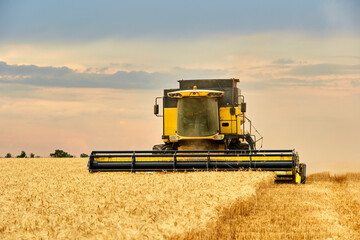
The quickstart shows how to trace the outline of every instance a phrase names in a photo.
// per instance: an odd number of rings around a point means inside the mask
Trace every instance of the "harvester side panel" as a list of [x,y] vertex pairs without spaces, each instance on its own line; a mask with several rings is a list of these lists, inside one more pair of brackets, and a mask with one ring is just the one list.
[[167,135],[168,136],[172,135],[176,135],[177,123],[177,108],[164,108],[163,113],[164,117],[163,118],[163,135]]
[[166,89],[164,90],[163,103],[163,135],[167,136],[174,135],[176,134],[177,124],[177,103],[176,99],[168,97],[166,93],[170,92],[178,90],[179,89]]
[[223,134],[231,134],[233,135],[238,134],[242,134],[241,126],[242,122],[242,115],[240,115],[240,111],[239,107],[235,107],[235,114],[231,116],[230,111],[231,107],[220,107],[219,111],[220,119],[220,133]]

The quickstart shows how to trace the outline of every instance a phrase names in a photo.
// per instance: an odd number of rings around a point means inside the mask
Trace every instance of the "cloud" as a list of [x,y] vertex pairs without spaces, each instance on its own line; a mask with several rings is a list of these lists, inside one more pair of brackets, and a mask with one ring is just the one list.
[[331,64],[327,63],[317,64],[306,64],[288,59],[284,58],[273,61],[272,64],[264,64],[253,67],[247,68],[245,73],[253,79],[253,81],[241,83],[245,88],[245,89],[257,91],[264,90],[268,91],[270,90],[283,88],[302,89],[314,90],[316,91],[321,90],[325,93],[334,94],[332,93],[354,94],[358,93],[360,90],[359,86],[360,74],[360,65]]
[[351,80],[351,83],[353,87],[359,87],[360,85],[360,79],[353,79],[355,80]]
[[40,67],[33,65],[9,65],[5,62],[0,62],[0,74],[3,75],[19,75],[24,76],[28,75],[37,76],[51,76],[55,75],[58,76],[62,76],[73,73],[73,70],[70,69],[66,67]]
[[280,59],[278,59],[272,62],[274,64],[292,64],[296,62],[290,59],[282,58]]
[[210,79],[222,77],[227,75],[228,74],[228,70],[224,69],[193,69],[178,67],[174,67],[171,72],[178,77],[176,78],[179,79],[202,79],[200,78],[206,79]]
[[286,87],[325,87],[329,85],[327,84],[334,82],[334,80],[327,80],[319,79],[307,80],[295,78],[276,78],[278,79],[273,79],[269,80],[269,84],[273,85],[271,86]]
[[351,65],[331,64],[312,64],[308,65],[300,65],[293,67],[290,71],[286,72],[291,75],[298,76],[315,76],[332,75],[353,74],[360,74],[360,65]]
[[89,68],[82,72],[77,72],[67,67],[43,67],[32,65],[9,65],[5,62],[0,62],[0,83],[13,84],[23,84],[33,86],[66,87],[79,88],[103,88],[126,89],[159,89],[176,87],[177,83],[175,80],[182,79],[216,78],[226,75],[227,70],[199,69],[190,69],[175,67],[171,73],[166,73],[139,71],[118,71],[112,74],[102,73],[108,69],[107,67],[99,68]]
[[[275,62],[281,62],[285,64],[270,64],[260,65],[254,68],[249,68],[240,73],[236,74],[229,69],[203,69],[175,67],[169,72],[125,71],[118,71],[114,73],[105,73],[108,67],[96,68],[89,68],[84,72],[79,72],[67,67],[42,67],[34,65],[10,65],[5,62],[0,62],[0,82],[4,87],[0,92],[9,91],[16,94],[16,89],[21,89],[25,86],[33,87],[37,86],[48,87],[83,88],[137,89],[153,89],[176,88],[178,79],[199,79],[230,78],[240,74],[241,79],[247,79],[251,76],[252,80],[242,81],[240,86],[245,90],[256,91],[276,89],[277,88],[317,88],[339,91],[358,91],[360,75],[360,65],[320,64],[310,64],[306,65],[296,64],[286,64],[294,61],[287,59],[280,59]],[[279,66],[286,66],[286,68],[279,68]]]
[[271,78],[260,81],[242,82],[241,84],[241,88],[245,90],[260,91],[270,91],[275,89],[288,88],[300,88],[298,87],[307,88],[328,88],[332,86],[334,84],[335,80],[328,80],[318,79],[306,80],[298,78],[283,78],[279,77],[281,78]]
[[339,55],[337,56],[326,56],[329,58],[336,58],[351,59],[360,60],[360,56],[353,56],[347,55],[349,56],[343,55]]
[[143,71],[132,71],[128,72],[124,71],[119,71],[113,74],[93,73],[80,73],[66,67],[41,67],[33,65],[9,65],[4,62],[0,62],[0,82],[5,83],[20,84],[24,84],[38,86],[66,87],[83,88],[106,88],[129,89],[154,89],[168,87],[172,85],[167,82],[173,77],[169,74],[163,73],[151,73]]

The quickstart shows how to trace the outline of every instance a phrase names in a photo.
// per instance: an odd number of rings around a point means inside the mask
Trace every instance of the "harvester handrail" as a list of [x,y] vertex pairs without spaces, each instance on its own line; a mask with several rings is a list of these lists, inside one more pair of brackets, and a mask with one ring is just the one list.
[[154,151],[148,150],[128,151],[94,151],[90,154],[92,155],[103,154],[126,154],[126,153],[130,154],[137,153],[137,154],[142,153],[176,153],[174,152],[181,153],[248,153],[252,154],[257,153],[292,153],[295,151],[293,150],[286,149],[284,150],[168,150],[160,151],[162,150]]
[[[291,154],[250,154],[252,155],[244,154],[228,154],[224,155],[216,154],[181,154],[181,155],[174,153],[176,154],[160,154],[152,155],[154,154],[135,155],[136,158],[140,157],[155,157],[153,156],[160,157],[170,157],[174,156],[181,157],[261,157],[265,156],[272,157],[287,157],[294,156]],[[131,158],[135,156],[132,154],[128,154],[108,155],[104,154],[102,155],[92,155],[92,157],[99,157],[97,158],[106,157],[118,157]]]

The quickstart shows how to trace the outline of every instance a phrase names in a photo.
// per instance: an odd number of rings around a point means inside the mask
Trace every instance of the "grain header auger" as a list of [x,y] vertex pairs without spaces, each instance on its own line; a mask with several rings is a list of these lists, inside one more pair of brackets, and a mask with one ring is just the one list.
[[[164,143],[154,146],[152,151],[92,151],[87,167],[90,172],[115,171],[132,172],[181,171],[224,171],[251,170],[274,171],[278,182],[305,183],[306,173],[306,165],[299,162],[299,157],[295,150],[268,150],[256,149],[257,142],[263,139],[252,133],[252,128],[258,133],[246,116],[246,104],[240,90],[237,86],[239,79],[205,79],[201,80],[179,80],[179,89],[165,89],[163,97],[155,98],[154,115],[163,118],[163,132],[162,139]],[[163,100],[163,108],[162,115],[159,114],[159,107],[158,100]],[[244,128],[248,125],[249,131]]]

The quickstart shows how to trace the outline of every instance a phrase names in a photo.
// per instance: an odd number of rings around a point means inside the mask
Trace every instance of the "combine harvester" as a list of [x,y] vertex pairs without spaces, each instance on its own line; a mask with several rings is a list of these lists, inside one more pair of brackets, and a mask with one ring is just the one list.
[[[155,98],[154,114],[159,117],[163,117],[163,132],[162,139],[165,144],[155,145],[152,151],[92,151],[87,167],[90,172],[121,171],[125,172],[186,171],[225,171],[248,170],[275,171],[277,182],[305,183],[306,173],[306,165],[299,162],[299,157],[295,150],[268,150],[256,149],[256,143],[263,138],[256,139],[256,135],[252,134],[252,123],[246,116],[246,104],[239,88],[237,88],[238,79],[207,79],[205,80],[179,80],[179,89],[164,89],[164,96]],[[158,99],[163,99],[163,108],[162,115],[159,115]],[[249,132],[245,128],[245,121],[249,122]]]

